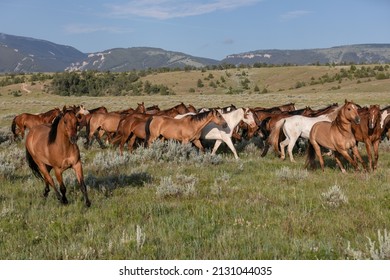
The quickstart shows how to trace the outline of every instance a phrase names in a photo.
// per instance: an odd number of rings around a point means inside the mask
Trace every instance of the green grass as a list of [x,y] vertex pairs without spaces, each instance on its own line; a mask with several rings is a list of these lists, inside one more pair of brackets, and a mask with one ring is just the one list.
[[[144,100],[146,105],[159,104],[163,109],[183,101],[197,106],[226,106],[232,103],[238,106],[271,106],[295,101],[299,108],[309,105],[314,108],[350,99],[362,105],[378,103],[384,105],[389,101],[385,86],[390,82],[385,80],[368,83],[354,84],[336,91],[327,91],[326,85],[313,91],[309,87],[266,94],[253,94],[227,95],[219,93],[185,93],[174,96],[101,97],[97,98],[52,96],[38,91],[16,97],[3,92],[0,101],[0,177],[0,259],[216,259],[334,259],[375,258],[370,247],[369,239],[376,242],[374,248],[389,246],[388,241],[380,244],[378,233],[390,228],[390,144],[386,141],[380,144],[379,168],[375,173],[355,172],[349,167],[347,174],[341,174],[333,159],[326,159],[325,172],[304,170],[305,154],[295,154],[297,163],[282,161],[271,152],[264,158],[259,157],[261,150],[255,146],[239,145],[240,160],[236,161],[228,149],[221,149],[216,157],[200,155],[191,147],[157,145],[154,149],[138,149],[132,154],[125,153],[121,158],[116,148],[101,150],[96,144],[88,151],[80,144],[86,181],[92,206],[86,209],[72,170],[66,171],[64,175],[68,191],[69,205],[61,205],[51,190],[47,198],[43,198],[43,183],[33,176],[25,163],[23,143],[9,143],[1,137],[8,134],[13,115],[23,112],[41,112],[51,107],[84,103],[88,108],[103,105],[113,110],[133,106]],[[366,155],[364,145],[359,145],[362,155]],[[302,75],[313,76],[298,67]],[[291,69],[284,70],[292,76]]]

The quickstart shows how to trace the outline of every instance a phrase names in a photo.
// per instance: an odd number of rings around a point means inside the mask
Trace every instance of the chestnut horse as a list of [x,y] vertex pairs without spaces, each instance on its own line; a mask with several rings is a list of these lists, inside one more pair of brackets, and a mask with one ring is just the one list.
[[[328,149],[334,151],[336,161],[343,174],[346,172],[341,162],[341,155],[358,170],[358,165],[355,158],[357,158],[365,169],[364,163],[360,155],[356,144],[356,140],[352,131],[352,121],[359,125],[360,121],[360,117],[358,113],[358,107],[355,103],[345,100],[345,104],[340,109],[335,120],[331,122],[321,121],[314,124],[310,132],[308,147],[308,153],[306,162],[306,166],[310,165],[311,169],[315,167],[315,160],[316,154],[319,159],[320,165],[324,172],[324,161],[322,156],[320,146]],[[348,154],[349,149],[352,149],[354,155],[354,159]]]
[[48,124],[52,122],[61,112],[62,111],[58,108],[54,108],[44,113],[37,114],[23,113],[16,116],[15,117],[12,122],[11,129],[13,133],[14,137],[14,140],[16,140],[20,133],[20,135],[23,140],[25,133],[25,129],[30,129],[34,126],[42,124]]
[[[44,196],[47,197],[50,190],[49,185],[53,188],[58,198],[62,203],[67,204],[66,192],[66,188],[63,181],[62,173],[69,168],[73,168],[85,199],[86,206],[89,207],[91,203],[88,198],[86,184],[85,186],[82,166],[79,149],[76,143],[77,137],[77,124],[78,120],[73,110],[68,110],[64,107],[63,111],[54,121],[52,125],[40,125],[32,127],[26,138],[26,156],[29,167],[32,169],[34,175],[42,179],[45,183]],[[55,185],[54,181],[50,174],[51,169],[54,169],[56,177],[60,187],[61,194]]]
[[[107,133],[109,139],[111,139],[110,134],[116,132],[121,119],[127,116],[127,114],[123,114],[116,112],[111,112],[107,113],[96,113],[92,115],[87,125],[87,142],[85,146],[87,148],[91,145],[92,139],[96,132],[98,132],[98,136],[95,136],[101,147],[104,147],[103,143],[100,140],[104,133]],[[143,102],[139,103],[136,109],[132,109],[132,113],[145,113],[145,107]],[[126,111],[130,112],[129,110]]]
[[225,127],[227,124],[221,113],[214,109],[193,115],[188,115],[180,119],[177,119],[165,116],[153,116],[148,119],[145,126],[146,133],[146,137],[145,141],[148,146],[160,136],[164,137],[166,139],[172,139],[177,140],[185,144],[191,142],[202,151],[204,150],[202,145],[199,139],[203,128],[211,122],[213,122],[218,125]]
[[[361,119],[360,124],[352,124],[352,131],[355,137],[357,142],[362,142],[365,144],[369,163],[370,170],[376,170],[379,156],[378,152],[379,148],[379,144],[381,140],[381,136],[383,131],[380,124],[381,120],[381,111],[379,105],[370,105],[369,108],[363,108],[359,110],[359,115]],[[374,152],[374,161],[372,158],[372,154],[371,147]]]

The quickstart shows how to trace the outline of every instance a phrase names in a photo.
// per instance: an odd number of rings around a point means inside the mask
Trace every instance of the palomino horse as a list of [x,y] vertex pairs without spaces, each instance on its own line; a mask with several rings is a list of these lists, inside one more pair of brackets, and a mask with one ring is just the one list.
[[[47,197],[50,190],[49,185],[53,188],[56,193],[57,197],[62,203],[67,204],[66,192],[66,188],[63,182],[62,173],[69,168],[73,168],[85,199],[86,206],[89,207],[91,203],[88,198],[86,186],[84,182],[83,172],[79,149],[76,143],[77,137],[77,124],[78,120],[73,110],[68,110],[64,107],[63,111],[54,121],[52,125],[40,125],[32,127],[26,139],[26,156],[29,166],[32,170],[35,176],[42,179],[45,183],[44,196]],[[53,179],[50,175],[51,169],[54,169],[57,180],[60,186],[61,194],[56,187]]]
[[[365,108],[359,109],[359,115],[361,119],[360,124],[352,124],[352,131],[357,141],[365,143],[369,164],[370,170],[376,170],[379,156],[378,149],[379,151],[379,144],[381,140],[381,137],[383,130],[380,125],[381,121],[381,111],[379,105],[370,105],[369,108]],[[371,148],[372,147],[374,151],[374,160],[373,162]]]
[[161,136],[167,139],[172,139],[180,141],[184,144],[191,142],[203,152],[203,147],[199,139],[200,138],[202,129],[211,122],[215,123],[222,126],[227,126],[226,122],[222,115],[215,109],[205,112],[186,116],[180,119],[177,119],[165,116],[153,116],[149,118],[145,125],[146,135],[145,142],[149,145],[159,137]]
[[[110,140],[110,134],[116,132],[120,121],[123,118],[128,114],[122,114],[115,112],[111,112],[109,113],[96,113],[92,115],[87,125],[87,142],[85,146],[89,147],[92,141],[92,137],[93,137],[97,131],[99,136],[95,136],[101,147],[105,147],[104,146],[100,139],[106,132]],[[145,113],[145,107],[143,101],[142,103],[138,104],[137,108],[133,109],[132,113]]]
[[[358,107],[355,103],[345,100],[345,104],[340,109],[335,120],[331,122],[323,121],[315,123],[312,128],[310,133],[306,166],[315,167],[315,156],[319,157],[320,166],[324,172],[324,161],[322,156],[320,147],[326,148],[335,152],[335,159],[341,170],[344,174],[346,171],[341,162],[340,154],[351,164],[358,170],[358,165],[355,159],[357,158],[365,169],[364,163],[360,155],[356,144],[356,140],[352,132],[352,122],[359,123],[360,119],[358,112]],[[348,152],[351,148],[354,154],[354,158],[353,160]]]
[[61,112],[62,111],[58,108],[54,108],[44,113],[36,114],[23,113],[18,115],[13,119],[11,127],[14,137],[15,141],[17,139],[19,134],[23,140],[25,132],[26,129],[30,129],[34,126],[42,124],[48,124],[52,122]]
[[237,153],[232,141],[232,135],[235,129],[240,122],[245,122],[248,126],[252,127],[257,126],[254,119],[253,112],[248,108],[239,108],[228,113],[222,113],[222,115],[226,121],[227,126],[223,127],[219,125],[214,123],[210,123],[206,125],[201,134],[201,139],[216,140],[211,154],[215,154],[220,145],[221,145],[224,141],[233,153],[235,158],[238,159]]
[[[285,147],[287,146],[289,157],[291,162],[295,162],[293,155],[293,149],[299,137],[301,137],[305,139],[309,139],[311,129],[315,123],[322,121],[326,121],[331,122],[336,118],[338,110],[342,107],[340,107],[326,114],[320,115],[316,117],[308,117],[299,115],[291,116],[287,118],[284,118],[276,122],[275,126],[272,129],[270,134],[268,138],[268,143],[273,146],[275,151],[279,152],[280,152],[280,156],[283,161],[285,158]],[[281,130],[286,138],[279,143],[281,132]],[[279,151],[278,144],[280,145],[280,151]]]

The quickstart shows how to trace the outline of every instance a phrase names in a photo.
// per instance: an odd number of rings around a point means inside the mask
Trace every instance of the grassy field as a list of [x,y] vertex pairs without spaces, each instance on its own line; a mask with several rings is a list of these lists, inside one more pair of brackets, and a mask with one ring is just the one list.
[[[7,86],[0,90],[0,259],[270,259],[390,259],[390,236],[386,233],[390,226],[390,143],[386,140],[381,143],[378,170],[374,173],[356,172],[349,168],[347,174],[341,174],[332,158],[326,159],[326,171],[306,171],[304,148],[296,151],[296,163],[282,161],[271,152],[264,158],[260,158],[261,148],[258,139],[236,144],[241,159],[236,161],[230,151],[224,148],[215,156],[198,154],[194,148],[173,143],[157,143],[149,149],[138,148],[133,154],[125,153],[122,157],[114,147],[102,150],[96,145],[86,151],[79,139],[85,175],[92,206],[86,209],[72,170],[65,171],[65,180],[68,190],[69,206],[59,204],[52,191],[47,199],[43,198],[43,183],[33,177],[25,162],[24,144],[8,142],[12,117],[22,112],[42,112],[56,106],[83,104],[88,108],[105,105],[110,111],[134,106],[143,100],[146,106],[157,104],[163,109],[182,102],[199,107],[225,106],[232,104],[239,106],[273,106],[295,101],[297,108],[308,106],[317,108],[346,99],[353,100],[361,105],[375,104],[388,105],[390,80],[353,80],[295,87],[300,80],[309,83],[311,79],[338,71],[336,67],[312,66],[272,68],[219,70],[163,73],[142,78],[153,82],[166,84],[176,92],[173,96],[63,97],[43,93],[43,84]],[[209,76],[210,72],[216,81],[221,76],[226,77],[226,87],[196,87],[197,80]],[[251,89],[238,94],[226,94],[227,87],[239,88],[244,71],[250,81]],[[261,89],[267,88],[268,93],[253,93],[254,84]],[[361,154],[366,158],[365,145],[360,145]],[[189,93],[191,86],[196,92]],[[19,89],[21,94],[12,94]]]

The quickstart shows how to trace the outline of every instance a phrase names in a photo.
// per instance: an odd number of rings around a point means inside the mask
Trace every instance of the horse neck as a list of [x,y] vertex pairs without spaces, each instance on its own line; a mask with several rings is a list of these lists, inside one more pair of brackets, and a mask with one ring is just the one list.
[[244,112],[242,108],[240,108],[231,112],[223,114],[222,115],[224,118],[226,122],[231,129],[237,126],[244,117]]
[[350,133],[352,133],[352,126],[351,121],[350,121],[346,118],[342,112],[341,110],[334,121],[335,124],[337,128],[341,133],[345,132]]

